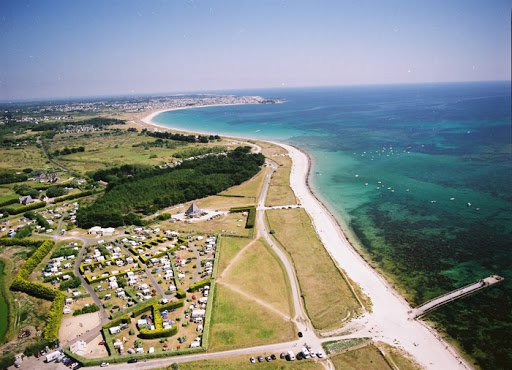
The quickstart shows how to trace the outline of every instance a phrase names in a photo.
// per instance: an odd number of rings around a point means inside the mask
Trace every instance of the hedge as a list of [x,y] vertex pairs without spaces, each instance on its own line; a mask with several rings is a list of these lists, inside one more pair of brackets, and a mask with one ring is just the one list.
[[69,347],[64,349],[64,353],[69,357],[80,363],[83,367],[98,366],[105,361],[111,364],[120,363],[124,363],[132,359],[136,359],[140,360],[145,359],[151,359],[164,358],[185,355],[207,352],[203,347],[191,348],[169,351],[161,351],[152,353],[132,354],[128,354],[123,356],[115,355],[99,358],[86,358],[70,352]]
[[2,207],[8,205],[14,204],[18,202],[18,198],[14,198],[6,201],[0,202],[0,207]]
[[168,329],[162,329],[158,330],[158,329],[153,330],[145,329],[141,329],[140,332],[139,337],[143,339],[150,339],[161,338],[170,337],[177,334],[179,328],[175,325]]
[[256,217],[256,207],[254,206],[244,206],[240,207],[231,207],[229,211],[234,213],[239,212],[243,212],[247,211],[248,213],[246,224],[245,228],[254,228]]
[[87,196],[94,194],[94,191],[90,190],[88,190],[83,192],[71,195],[63,196],[55,198],[54,199],[54,203],[70,200],[71,200]]
[[43,338],[52,341],[58,341],[58,333],[60,328],[64,305],[66,296],[62,293],[58,292],[57,297],[53,301],[49,312],[46,321],[46,325],[43,332]]
[[254,228],[256,219],[256,207],[254,206],[252,206],[249,211],[245,228]]
[[122,315],[128,314],[140,308],[141,307],[154,302],[160,298],[162,296],[155,296],[148,300],[141,302],[138,303],[126,309],[112,313],[111,314],[109,318],[114,319]]
[[58,291],[50,288],[42,284],[28,281],[30,275],[43,259],[52,249],[55,245],[54,241],[48,240],[43,242],[27,261],[23,264],[11,285],[10,289],[14,291],[20,291],[35,297],[53,301],[47,317],[46,324],[43,334],[43,338],[55,342],[58,338],[58,333],[60,326],[63,313],[64,302],[66,297],[64,293]]
[[46,201],[41,201],[43,202],[37,202],[29,205],[23,206],[16,208],[6,208],[7,212],[11,215],[15,215],[29,211],[35,209],[41,208],[46,206]]
[[194,292],[198,290],[198,289],[211,284],[211,279],[206,279],[202,281],[201,281],[189,286],[188,292]]
[[41,241],[34,240],[28,239],[13,238],[9,238],[3,237],[5,238],[0,238],[0,245],[5,246],[17,246],[34,247],[38,247],[41,245]]
[[181,289],[180,289],[176,291],[176,297],[179,299],[186,298],[186,292]]
[[101,328],[106,329],[117,326],[120,324],[124,323],[124,324],[132,322],[128,314],[126,314],[122,316],[102,326],[104,327]]
[[[202,334],[202,347],[206,350],[208,349],[209,341],[209,336],[211,324],[211,318],[213,310],[215,295],[216,294],[215,289],[216,289],[215,278],[217,277],[220,255],[220,249],[216,249],[214,257],[213,273],[212,274],[213,284],[210,285],[209,297],[209,304],[207,305],[204,320],[204,326]],[[221,241],[219,236],[217,240],[220,246]]]

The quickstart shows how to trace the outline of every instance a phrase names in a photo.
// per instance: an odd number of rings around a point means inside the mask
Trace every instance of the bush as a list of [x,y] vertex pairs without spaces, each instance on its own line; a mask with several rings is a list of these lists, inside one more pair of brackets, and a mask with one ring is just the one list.
[[15,357],[14,354],[10,353],[8,353],[0,357],[0,369],[6,369],[11,366],[14,365],[15,361]]
[[81,285],[81,281],[80,278],[75,276],[71,279],[66,281],[61,281],[59,289],[62,291],[69,289],[73,289],[78,287]]
[[47,189],[46,194],[49,198],[53,198],[63,196],[65,193],[66,195],[66,190],[62,187],[58,186],[60,187],[51,187]]
[[16,235],[16,237],[21,239],[30,236],[32,233],[32,228],[30,225],[26,225],[17,230]]
[[37,342],[27,345],[23,353],[27,356],[32,356],[39,352],[39,351],[44,350],[47,346],[51,346],[51,345],[50,341],[43,339]]
[[99,311],[101,309],[95,304],[93,304],[88,306],[81,308],[83,309],[78,309],[73,312],[73,316],[75,316],[83,314],[91,313]]
[[129,331],[129,335],[135,335],[135,331],[132,327]]

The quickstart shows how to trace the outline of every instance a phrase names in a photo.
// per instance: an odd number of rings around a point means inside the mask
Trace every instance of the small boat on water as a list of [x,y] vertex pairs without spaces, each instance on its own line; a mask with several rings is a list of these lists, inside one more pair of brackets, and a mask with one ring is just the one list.
[[360,176],[358,175],[357,173],[355,176],[356,178]]
[[431,203],[436,203],[436,201],[434,200],[432,200]]
[[368,183],[365,183],[365,186],[368,186]]
[[467,204],[467,207],[471,207],[471,203],[469,201]]
[[406,189],[406,190],[408,193],[410,189]]
[[453,198],[450,198],[450,201],[452,201],[456,198],[451,197]]

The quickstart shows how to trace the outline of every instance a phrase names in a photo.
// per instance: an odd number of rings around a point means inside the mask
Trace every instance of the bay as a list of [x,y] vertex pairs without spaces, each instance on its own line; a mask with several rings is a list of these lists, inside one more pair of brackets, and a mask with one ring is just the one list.
[[443,307],[428,318],[453,338],[485,368],[512,368],[512,253],[512,217],[511,104],[510,81],[430,84],[279,89],[221,92],[242,95],[258,95],[268,98],[287,100],[282,104],[223,106],[165,112],[154,118],[155,123],[185,130],[280,141],[296,145],[309,153],[313,161],[310,183],[315,193],[336,216],[355,247],[381,271],[414,306],[458,287],[495,273],[505,277],[504,283]]

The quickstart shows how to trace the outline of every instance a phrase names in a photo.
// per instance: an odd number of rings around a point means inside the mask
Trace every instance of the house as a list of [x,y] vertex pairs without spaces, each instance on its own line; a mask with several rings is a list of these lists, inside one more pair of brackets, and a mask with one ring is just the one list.
[[88,230],[88,234],[96,234],[100,233],[102,228],[99,226],[95,226],[93,227]]
[[25,196],[23,196],[18,198],[18,202],[21,204],[26,205],[32,204],[38,201],[34,199],[29,195]]
[[201,215],[201,211],[194,202],[187,210],[185,213],[185,216],[190,217],[198,217]]

